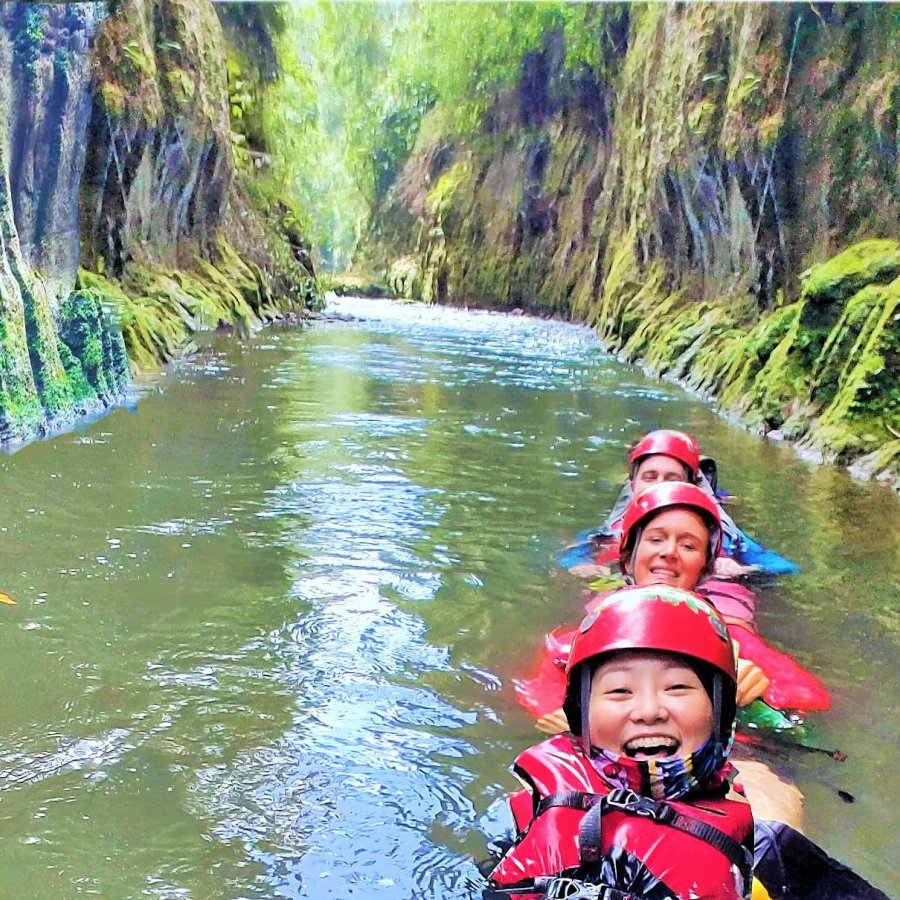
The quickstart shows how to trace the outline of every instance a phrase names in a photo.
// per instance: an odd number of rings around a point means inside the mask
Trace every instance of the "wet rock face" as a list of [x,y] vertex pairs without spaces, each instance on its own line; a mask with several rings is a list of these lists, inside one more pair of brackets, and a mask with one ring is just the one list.
[[3,86],[2,105],[7,132],[3,139],[8,149],[8,172],[13,214],[24,265],[43,271],[53,299],[73,288],[79,259],[79,185],[84,163],[86,128],[91,110],[89,42],[101,19],[102,3],[52,4],[7,3],[0,5],[0,45],[0,80]]
[[228,115],[224,41],[212,3],[189,0],[123,0],[97,33],[95,52],[96,100],[89,126],[82,214],[85,265],[96,268],[98,261],[112,274],[121,274],[131,261],[176,266],[208,251],[225,213],[233,168]]
[[[894,238],[900,213],[900,172],[897,161],[900,78],[896,70],[896,13],[880,5],[836,5],[826,13],[796,4],[647,4],[628,7],[597,74],[585,67],[563,77],[551,45],[523,57],[520,79],[488,110],[478,145],[440,135],[410,159],[371,231],[374,241],[362,251],[374,270],[392,271],[414,297],[460,299],[489,306],[557,312],[591,322],[611,348],[717,398],[752,427],[814,444],[818,455],[843,462],[875,452],[870,468],[900,468],[900,360],[893,251],[866,242],[873,237]],[[831,258],[835,263],[815,271],[815,291],[804,284],[806,270]],[[440,172],[428,163],[447,159]]]
[[[471,186],[458,192],[453,208],[442,208],[440,225],[451,263],[457,247],[483,255],[482,264],[497,270],[489,293],[472,264],[446,272],[451,293],[474,291],[500,306],[519,294],[541,295],[549,306],[591,318],[618,249],[626,242],[635,246],[640,266],[664,265],[669,286],[683,286],[699,299],[746,291],[763,313],[778,305],[779,291],[798,293],[802,270],[863,239],[895,233],[900,193],[896,148],[900,89],[889,32],[897,33],[890,12],[876,7],[840,7],[824,18],[814,9],[770,4],[706,7],[659,4],[634,10],[631,19],[618,22],[622,32],[601,78],[585,66],[565,76],[558,71],[562,55],[549,46],[523,56],[519,82],[487,112],[481,148],[471,161]],[[404,224],[399,205],[423,220],[421,197],[431,191],[437,175],[422,179],[417,198],[408,180],[423,163],[414,157],[407,166],[372,232],[400,245],[391,220]],[[484,249],[469,237],[491,231],[492,242]],[[410,250],[419,236],[414,228],[400,254]],[[531,282],[518,279],[526,268]]]
[[[212,0],[111,0],[101,3],[0,3],[0,100],[7,129],[0,129],[0,362],[0,443],[25,440],[69,423],[81,413],[96,413],[121,399],[128,377],[126,346],[136,365],[153,366],[170,359],[196,328],[211,327],[219,317],[238,326],[279,315],[286,305],[301,307],[317,299],[315,277],[299,227],[285,209],[272,215],[254,208],[235,184],[224,37]],[[283,252],[280,258],[271,254],[269,238]],[[279,278],[284,258],[288,258],[288,276]],[[113,323],[105,308],[115,308],[118,324]]]
[[79,259],[79,188],[84,156],[85,134],[91,108],[89,41],[101,18],[102,4],[53,5],[14,3],[0,5],[0,100],[7,129],[0,133],[0,280],[0,443],[23,441],[65,425],[81,414],[96,411],[121,399],[128,376],[121,333],[106,314],[98,298],[78,298],[73,292]]

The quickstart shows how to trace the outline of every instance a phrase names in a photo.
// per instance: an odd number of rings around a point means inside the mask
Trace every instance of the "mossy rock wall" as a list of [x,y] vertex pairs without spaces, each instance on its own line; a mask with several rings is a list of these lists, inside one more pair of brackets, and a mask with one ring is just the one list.
[[301,222],[302,213],[291,205],[292,194],[273,172],[265,110],[274,103],[271,92],[279,77],[277,39],[286,22],[286,10],[281,4],[248,5],[244,3],[218,3],[216,8],[225,36],[228,89],[231,118],[231,140],[234,148],[235,170],[224,226],[229,239],[244,259],[253,263],[265,275],[273,295],[298,308],[318,308],[322,302],[322,295]]
[[225,213],[233,170],[223,38],[216,14],[209,0],[121,0],[95,36],[93,51],[95,78],[94,103],[88,130],[88,151],[81,194],[82,266],[120,276],[129,264],[172,267],[188,266],[213,247]]
[[[900,14],[894,5],[634,4],[609,11],[625,23],[626,40],[613,46],[599,42],[601,62],[572,81],[546,61],[547,83],[537,93],[552,100],[536,110],[532,93],[511,87],[499,95],[480,135],[461,139],[425,123],[422,138],[375,222],[363,264],[388,270],[396,258],[417,275],[410,283],[421,298],[563,314],[593,324],[609,347],[717,397],[753,427],[799,440],[810,453],[848,463],[865,457],[865,467],[896,478],[896,436],[897,331],[892,244],[900,217],[898,145]],[[447,121],[436,108],[430,119]]]
[[0,444],[17,443],[69,424],[78,415],[95,412],[122,399],[128,375],[121,335],[98,298],[73,294],[79,250],[78,183],[84,156],[85,130],[90,108],[90,60],[86,49],[100,18],[98,4],[72,6],[11,3],[0,8],[0,106],[4,113],[4,129],[0,133],[0,411]]
[[195,329],[215,327],[223,319],[240,332],[292,309],[301,312],[321,300],[312,266],[303,264],[305,248],[301,230],[287,212],[259,208],[251,176],[235,173],[224,34],[211,0],[115,0],[109,3],[53,4],[9,3],[0,6],[0,104],[5,114],[0,147],[0,443],[19,442],[65,425],[81,414],[98,412],[122,400],[131,368],[155,367],[188,345]]
[[[197,328],[215,327],[220,319],[241,330],[290,310],[304,312],[322,299],[300,229],[286,209],[271,210],[257,190],[252,173],[236,170],[227,59],[235,54],[210,0],[120,0],[95,40],[95,99],[89,131],[90,145],[82,194],[83,246],[81,282],[105,290],[119,312],[132,361],[142,367],[170,359]],[[273,76],[249,70],[244,77],[261,81]]]

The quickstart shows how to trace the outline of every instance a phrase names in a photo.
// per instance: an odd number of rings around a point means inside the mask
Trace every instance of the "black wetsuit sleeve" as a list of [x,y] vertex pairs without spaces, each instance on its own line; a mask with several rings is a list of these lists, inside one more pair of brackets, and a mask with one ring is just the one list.
[[801,833],[784,824],[770,821],[758,821],[754,828],[755,850],[754,874],[767,890],[773,900],[889,900],[886,894],[874,887],[846,866],[831,857]]
[[488,877],[503,856],[515,843],[518,836],[515,824],[510,809],[508,797],[502,797],[492,803],[478,820],[478,829],[485,837],[488,857],[476,863],[483,876]]

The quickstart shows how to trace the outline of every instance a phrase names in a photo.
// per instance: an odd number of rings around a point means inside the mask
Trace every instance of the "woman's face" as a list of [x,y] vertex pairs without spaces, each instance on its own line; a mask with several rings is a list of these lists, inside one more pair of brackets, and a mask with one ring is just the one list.
[[590,740],[593,746],[620,755],[641,760],[686,757],[701,747],[713,733],[713,712],[710,698],[693,668],[683,659],[675,654],[652,651],[624,651],[616,653],[598,668],[592,677],[589,713]]
[[662,512],[652,518],[642,531],[631,565],[634,570],[630,573],[637,586],[662,584],[687,590],[693,590],[704,573],[710,546],[710,533],[702,517],[691,509],[673,508]]
[[658,483],[671,481],[678,482],[687,482],[687,473],[684,465],[678,460],[673,457],[662,454],[655,454],[642,458],[632,479],[632,492],[635,497],[648,488]]

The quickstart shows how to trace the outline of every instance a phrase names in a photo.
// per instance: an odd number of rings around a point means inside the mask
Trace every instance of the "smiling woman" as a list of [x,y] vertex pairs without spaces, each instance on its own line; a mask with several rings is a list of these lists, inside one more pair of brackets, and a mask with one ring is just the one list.
[[694,485],[675,482],[665,482],[648,488],[632,500],[623,518],[619,557],[622,570],[631,576],[636,584],[662,583],[693,591],[703,574],[711,574],[722,545],[721,518],[715,501]]
[[696,585],[707,564],[709,557],[709,539],[708,530],[700,515],[688,509],[676,508],[659,514],[646,529],[634,553],[633,572],[635,581],[639,583],[659,582],[686,588]]
[[591,744],[636,759],[668,758],[680,752],[689,754],[699,749],[712,733],[713,725],[712,702],[697,672],[686,659],[672,655],[643,651],[620,651],[597,667],[591,681],[589,718]]
[[710,604],[683,590],[655,586],[618,591],[605,598],[580,626],[568,661],[565,709],[573,733],[555,737],[519,756],[514,769],[528,787],[510,800],[519,837],[490,876],[495,886],[555,896],[584,885],[599,894],[598,888],[649,898],[713,896],[727,900],[750,897],[753,823],[747,800],[729,789],[727,757],[732,743],[736,689],[735,653],[724,622]]

